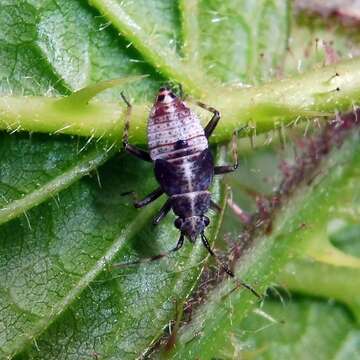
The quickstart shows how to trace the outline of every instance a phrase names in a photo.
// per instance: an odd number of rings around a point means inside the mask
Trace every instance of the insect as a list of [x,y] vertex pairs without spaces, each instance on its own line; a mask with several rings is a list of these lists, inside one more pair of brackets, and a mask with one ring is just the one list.
[[[198,116],[169,88],[163,87],[159,90],[149,116],[147,128],[149,152],[129,143],[128,138],[131,109],[131,105],[122,92],[121,96],[127,106],[126,118],[123,139],[123,144],[126,151],[132,155],[143,160],[154,164],[154,173],[160,186],[143,199],[139,201],[134,201],[135,207],[140,208],[147,205],[165,193],[169,197],[154,219],[154,224],[158,224],[172,209],[177,217],[173,225],[181,232],[176,246],[169,251],[174,252],[181,248],[186,237],[193,244],[200,235],[203,244],[210,254],[218,260],[205,235],[205,228],[209,225],[210,221],[206,214],[210,208],[218,210],[219,206],[211,200],[211,194],[209,190],[214,176],[231,172],[237,169],[238,163],[236,155],[233,165],[215,166],[212,155],[209,149],[208,140],[215,129],[220,119],[220,113],[214,108],[197,101],[199,106],[213,114],[206,127],[202,128]],[[233,273],[226,265],[221,262],[221,266],[228,275],[234,277]],[[166,255],[161,254],[151,259],[159,258]],[[253,291],[247,284],[242,285]]]

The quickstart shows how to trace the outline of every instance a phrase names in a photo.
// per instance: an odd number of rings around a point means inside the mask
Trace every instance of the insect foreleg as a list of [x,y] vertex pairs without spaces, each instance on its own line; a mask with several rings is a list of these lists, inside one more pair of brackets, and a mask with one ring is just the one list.
[[210,200],[210,208],[215,211],[219,212],[223,211],[222,210],[221,206],[217,204],[217,203],[212,200]]
[[171,199],[168,199],[153,220],[153,224],[155,225],[159,224],[159,223],[168,213],[171,209]]
[[183,234],[181,234],[176,246],[172,249],[171,248],[170,252],[174,252],[178,250],[183,246],[184,240],[185,238]]
[[217,175],[229,173],[235,171],[238,167],[238,161],[237,142],[237,137],[236,133],[234,133],[232,139],[232,154],[234,162],[234,164],[232,165],[215,166],[214,169],[214,174]]
[[125,124],[123,134],[123,144],[125,151],[126,151],[136,157],[148,162],[152,162],[152,160],[148,152],[135,146],[131,144],[129,144],[128,138],[130,123],[131,112],[132,106],[123,93],[121,93],[121,96],[123,100],[127,106],[127,109],[125,115]]
[[152,202],[162,195],[163,194],[163,190],[159,187],[148,195],[143,199],[138,201],[139,200],[135,200],[134,202],[134,206],[137,208],[140,208],[145,206]]

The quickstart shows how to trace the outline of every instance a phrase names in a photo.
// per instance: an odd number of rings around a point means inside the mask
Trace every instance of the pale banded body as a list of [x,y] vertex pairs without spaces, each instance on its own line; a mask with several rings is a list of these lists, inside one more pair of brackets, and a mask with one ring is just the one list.
[[[213,117],[203,130],[198,118],[183,101],[179,98],[168,88],[160,88],[153,107],[150,113],[148,123],[148,142],[149,152],[128,143],[128,135],[131,106],[123,94],[123,99],[128,106],[127,117],[123,138],[123,143],[126,151],[143,160],[154,163],[155,176],[160,186],[142,200],[134,202],[135,207],[142,207],[157,199],[164,193],[169,197],[153,220],[154,224],[158,224],[168,213],[172,209],[177,217],[174,224],[180,230],[180,236],[176,245],[170,251],[177,251],[182,247],[185,237],[194,242],[199,235],[204,245],[211,255],[215,257],[227,274],[234,278],[234,275],[227,265],[220,261],[212,250],[204,232],[209,223],[209,218],[205,215],[210,207],[219,211],[219,206],[211,201],[211,194],[209,190],[214,175],[222,174],[234,171],[238,167],[236,155],[234,165],[214,166],[212,156],[208,146],[208,139],[216,127],[220,118],[219,111],[200,102],[196,103],[203,108],[213,113]],[[251,291],[254,295],[259,296],[253,288],[237,278],[238,283]],[[153,260],[158,259],[166,255],[165,253],[149,258]]]
[[[181,232],[177,245],[171,251],[179,250],[183,244],[185,237],[194,242],[199,235],[209,252],[214,255],[205,236],[204,232],[209,220],[206,214],[210,207],[217,209],[220,208],[211,201],[211,194],[209,190],[214,175],[227,173],[233,171],[237,168],[237,161],[234,165],[214,166],[212,156],[208,146],[208,141],[220,118],[219,112],[199,102],[198,105],[212,112],[213,116],[207,126],[203,129],[197,116],[187,105],[168,88],[160,88],[148,120],[148,141],[149,153],[128,143],[129,122],[126,123],[123,142],[126,150],[130,153],[142,159],[153,163],[156,178],[160,186],[145,198],[134,203],[136,207],[142,207],[155,200],[164,193],[169,197],[154,220],[155,225],[159,223],[172,208],[177,217],[174,224]],[[128,105],[128,115],[130,115],[130,105],[124,96],[124,100]]]
[[178,97],[171,98],[172,94],[168,89],[160,92],[154,105],[150,113],[148,124],[148,144],[151,158],[155,161],[157,159],[162,159],[166,160],[175,158],[182,154],[186,142],[187,149],[195,151],[202,151],[208,147],[208,142],[205,136],[204,131],[196,114],[191,111]]

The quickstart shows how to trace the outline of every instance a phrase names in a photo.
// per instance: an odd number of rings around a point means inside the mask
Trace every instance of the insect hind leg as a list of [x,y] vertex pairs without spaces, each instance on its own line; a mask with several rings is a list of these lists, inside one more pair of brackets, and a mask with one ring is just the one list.
[[128,139],[129,135],[130,121],[132,106],[128,100],[125,96],[123,92],[121,92],[121,96],[127,107],[125,115],[125,123],[123,133],[123,138],[122,140],[125,151],[134,156],[140,159],[148,162],[152,162],[152,160],[149,153],[146,151],[140,148],[129,143]]
[[159,213],[154,217],[153,222],[154,225],[158,225],[163,218],[168,214],[171,209],[172,205],[171,203],[171,199],[168,199],[163,206],[159,211]]
[[137,197],[136,193],[132,191],[125,192],[121,194],[122,196],[131,195],[133,199],[133,204],[136,208],[140,208],[145,206],[149,204],[155,200],[159,197],[164,193],[160,186],[156,189],[141,200],[138,200]]
[[133,265],[137,265],[142,263],[146,263],[159,260],[170,255],[170,254],[179,250],[183,246],[185,237],[182,233],[176,245],[176,246],[167,252],[161,253],[157,255],[145,258],[140,259],[135,261],[124,263],[117,263],[112,265],[112,268],[122,268]]
[[232,153],[233,161],[234,161],[233,165],[229,165],[215,166],[214,169],[214,173],[215,175],[219,175],[233,172],[234,171],[238,168],[238,160],[237,141],[237,136],[236,132],[233,133],[232,142]]

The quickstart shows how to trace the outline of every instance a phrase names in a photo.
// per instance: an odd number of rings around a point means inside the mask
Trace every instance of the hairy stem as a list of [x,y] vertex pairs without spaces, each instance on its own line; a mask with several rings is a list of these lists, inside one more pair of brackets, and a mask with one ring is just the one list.
[[231,132],[237,127],[241,127],[248,123],[255,133],[259,133],[270,130],[282,124],[289,125],[299,120],[312,119],[334,113],[355,108],[360,101],[360,59],[354,59],[310,71],[292,78],[288,78],[270,82],[261,86],[237,89],[232,88],[216,89],[210,94],[208,101],[222,112],[224,121],[216,133],[217,141],[222,141],[229,138]]
[[[289,125],[298,120],[322,117],[338,111],[344,111],[356,106],[360,99],[360,59],[354,59],[312,71],[297,77],[274,81],[264,85],[250,88],[212,88],[207,97],[204,101],[220,110],[222,114],[222,119],[211,140],[217,143],[230,140],[234,130],[248,125],[257,133],[268,131],[282,125]],[[32,132],[59,133],[92,137],[118,139],[122,135],[124,106],[113,103],[103,103],[94,101],[88,104],[78,103],[66,104],[58,98],[40,97],[24,97],[6,96],[0,98],[0,129],[11,131],[23,130]],[[132,141],[139,144],[146,144],[146,123],[150,104],[138,104],[133,107],[130,133]],[[201,111],[204,123],[209,119],[210,113]]]

